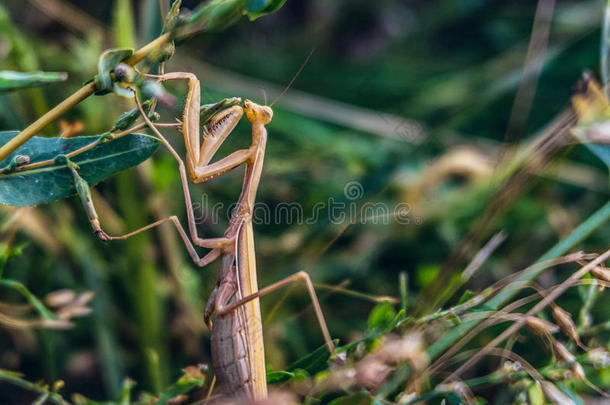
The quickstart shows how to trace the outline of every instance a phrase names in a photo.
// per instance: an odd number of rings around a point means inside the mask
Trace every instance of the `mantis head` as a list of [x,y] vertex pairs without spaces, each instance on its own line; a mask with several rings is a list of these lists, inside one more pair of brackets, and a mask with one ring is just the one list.
[[262,106],[255,103],[249,100],[245,100],[243,104],[243,109],[246,115],[246,118],[252,123],[261,123],[266,126],[272,119],[273,115],[273,111],[270,107],[266,106]]

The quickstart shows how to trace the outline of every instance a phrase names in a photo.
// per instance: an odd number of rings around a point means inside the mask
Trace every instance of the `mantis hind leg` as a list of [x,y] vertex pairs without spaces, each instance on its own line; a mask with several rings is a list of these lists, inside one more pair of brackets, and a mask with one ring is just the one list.
[[224,315],[234,310],[240,306],[248,302],[261,297],[288,285],[297,282],[304,282],[306,286],[313,305],[317,320],[326,345],[333,358],[338,357],[332,340],[322,311],[312,282],[308,273],[304,271],[300,271],[292,275],[259,290],[259,291],[235,301],[225,306],[220,302],[216,301],[216,314],[220,315]]

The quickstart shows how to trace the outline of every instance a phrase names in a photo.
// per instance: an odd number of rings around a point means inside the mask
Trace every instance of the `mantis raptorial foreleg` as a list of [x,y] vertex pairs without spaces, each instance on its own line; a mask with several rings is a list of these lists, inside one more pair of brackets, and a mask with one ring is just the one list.
[[160,81],[181,80],[186,80],[188,88],[183,112],[182,127],[186,150],[186,166],[191,181],[195,183],[201,183],[220,176],[234,169],[251,158],[257,149],[254,144],[249,148],[236,151],[212,164],[209,163],[221,145],[233,130],[243,115],[243,109],[237,106],[231,107],[216,115],[210,124],[208,130],[201,140],[200,131],[200,82],[194,74],[183,72],[172,72],[160,76],[148,75]]

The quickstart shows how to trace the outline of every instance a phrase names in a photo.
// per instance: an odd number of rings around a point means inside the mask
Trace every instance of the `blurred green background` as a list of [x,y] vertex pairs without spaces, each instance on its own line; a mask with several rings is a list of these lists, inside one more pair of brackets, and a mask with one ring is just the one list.
[[[499,182],[495,178],[505,145],[520,149],[531,143],[559,113],[569,106],[572,88],[584,70],[598,71],[602,1],[556,1],[547,46],[534,47],[534,64],[523,72],[537,4],[532,1],[450,0],[333,0],[290,0],[276,13],[251,22],[245,18],[224,32],[203,34],[178,47],[166,71],[191,71],[201,79],[203,103],[230,96],[248,97],[260,103],[273,100],[290,81],[313,48],[313,54],[288,92],[275,104],[258,200],[274,212],[281,203],[299,203],[303,218],[311,218],[320,202],[345,203],[346,220],[334,221],[324,209],[312,222],[279,216],[255,225],[259,286],[267,285],[304,268],[318,284],[339,285],[364,294],[398,296],[399,272],[409,275],[409,308],[481,216]],[[202,309],[215,281],[219,263],[197,270],[170,225],[123,242],[102,243],[93,236],[76,197],[30,209],[1,208],[5,243],[24,246],[22,255],[8,261],[3,276],[21,281],[39,298],[57,289],[94,290],[91,315],[75,320],[75,327],[66,331],[0,329],[0,368],[23,371],[29,381],[65,379],[64,393],[79,392],[96,399],[115,398],[125,375],[137,380],[139,389],[156,392],[176,378],[185,365],[210,362],[207,330],[202,321]],[[0,95],[0,130],[21,129],[95,75],[98,54],[127,40],[138,47],[157,37],[161,27],[157,0],[128,1],[6,0],[0,7],[0,70],[68,71],[69,80],[42,88]],[[530,264],[609,199],[607,169],[587,148],[575,144],[561,149],[550,164],[528,178],[511,202],[486,227],[478,247],[501,229],[508,238],[468,284],[474,291]],[[161,148],[152,159],[97,186],[95,197],[104,227],[111,233],[125,232],[172,213],[184,218],[184,205],[174,160]],[[262,299],[268,365],[276,371],[323,343],[304,289],[295,288]],[[237,199],[243,174],[241,170],[191,189],[202,235],[221,235],[226,224],[226,207]],[[321,288],[319,293],[332,336],[348,342],[361,336],[374,301]],[[82,135],[108,131],[120,113],[133,107],[129,100],[110,95],[90,98],[64,116],[65,123],[46,129],[46,136],[83,124]],[[408,207],[408,219],[350,218],[348,209],[369,202]],[[579,247],[591,253],[607,250],[610,227],[602,226]],[[249,126],[243,122],[220,152],[226,153],[248,143]],[[0,403],[19,403],[33,396],[0,383]],[[601,321],[609,318],[607,294],[598,301],[594,313]],[[164,131],[182,154],[184,141],[176,130]],[[576,290],[565,295],[565,307],[577,311],[578,295]],[[213,224],[210,207],[224,203],[223,220]],[[182,102],[186,86],[172,83],[168,88]],[[19,302],[17,294],[3,289],[0,301]],[[162,108],[165,122],[179,115],[178,109]],[[534,361],[543,355],[532,346],[523,350]],[[345,194],[349,184],[357,186],[358,198]],[[550,272],[541,282],[550,286],[558,275]],[[488,341],[494,332],[480,334],[479,343]],[[194,8],[199,1],[184,1],[184,6]],[[522,94],[515,103],[520,83]]]

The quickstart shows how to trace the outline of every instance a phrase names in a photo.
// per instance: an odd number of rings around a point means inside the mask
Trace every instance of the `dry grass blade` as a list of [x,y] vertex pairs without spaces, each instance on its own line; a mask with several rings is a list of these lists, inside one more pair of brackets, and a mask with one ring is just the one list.
[[[599,265],[610,257],[610,248],[594,260],[572,274],[570,277],[555,288],[544,298],[529,311],[525,315],[534,315],[541,311],[560,295],[576,281],[589,272],[593,268]],[[527,320],[527,317],[517,321],[489,343],[478,353],[466,362],[445,380],[452,380],[475,364],[478,360],[492,349],[501,343],[507,338],[515,333]]]
[[62,247],[53,231],[54,228],[48,218],[38,209],[34,207],[22,207],[0,206],[0,210],[12,217],[3,224],[3,229],[13,226],[24,231],[30,238],[38,243],[47,250],[54,254],[60,254]]
[[[538,263],[536,263],[523,270],[514,273],[495,283],[492,287],[496,291],[505,288],[516,288],[520,289],[531,285],[531,282],[514,282],[522,274],[536,268],[547,269],[560,264],[576,262],[588,256],[581,252],[575,253]],[[431,365],[430,370],[431,373],[435,372],[441,368],[444,364],[481,331],[487,327],[497,322],[497,316],[484,321],[468,332],[465,336],[450,347]],[[540,295],[540,291],[536,289],[536,293],[513,302],[507,305],[497,312],[499,314],[507,314],[524,305],[534,300]]]
[[551,23],[555,7],[555,0],[539,0],[535,14],[533,27],[529,42],[523,74],[523,78],[520,82],[515,97],[506,133],[505,140],[507,145],[517,140],[523,131],[528,120],[536,91],[539,77],[545,62],[544,56],[547,49]]
[[516,167],[490,199],[484,211],[475,224],[442,266],[437,279],[428,288],[424,290],[416,308],[416,314],[425,313],[443,303],[449,298],[451,292],[450,287],[450,282],[456,270],[460,268],[465,261],[487,236],[499,217],[512,205],[516,202],[518,197],[523,193],[532,177],[539,173],[546,167],[561,148],[568,144],[572,136],[570,130],[576,122],[576,116],[571,110],[566,110],[558,116],[540,136],[523,152],[522,156],[517,156],[512,164]]
[[506,234],[502,231],[495,234],[479,252],[475,256],[463,272],[462,275],[462,281],[464,282],[470,279],[474,274],[483,264],[489,257],[506,238]]

